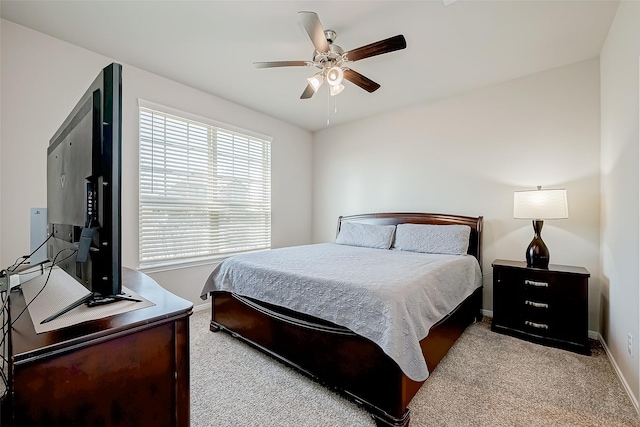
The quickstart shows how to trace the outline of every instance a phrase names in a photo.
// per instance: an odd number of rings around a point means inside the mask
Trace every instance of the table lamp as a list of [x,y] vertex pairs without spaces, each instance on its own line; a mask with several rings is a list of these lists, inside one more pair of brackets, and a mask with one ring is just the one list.
[[514,192],[514,210],[513,217],[516,219],[531,219],[533,224],[534,236],[526,251],[527,267],[548,268],[549,262],[549,251],[541,237],[541,232],[543,225],[543,220],[554,219],[568,219],[568,210],[566,193],[566,189],[542,189],[539,185],[536,190],[518,191]]

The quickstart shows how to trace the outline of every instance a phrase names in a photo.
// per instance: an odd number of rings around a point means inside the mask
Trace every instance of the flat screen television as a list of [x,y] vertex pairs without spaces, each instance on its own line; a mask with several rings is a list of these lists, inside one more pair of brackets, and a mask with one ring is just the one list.
[[121,64],[113,63],[102,70],[51,139],[47,151],[47,225],[49,236],[47,244],[47,257],[90,291],[96,298],[115,296],[122,294],[121,269],[121,117],[122,107]]

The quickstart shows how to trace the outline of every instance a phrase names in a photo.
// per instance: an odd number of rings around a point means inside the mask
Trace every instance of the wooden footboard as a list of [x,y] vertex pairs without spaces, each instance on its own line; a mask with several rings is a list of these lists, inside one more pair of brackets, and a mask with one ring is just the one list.
[[[338,325],[285,309],[224,292],[213,293],[211,330],[216,331],[221,329],[255,347],[364,406],[380,426],[409,426],[409,413],[407,406],[423,382],[412,381],[402,373],[397,364],[372,342]],[[480,315],[482,288],[479,288],[447,317],[432,327],[428,336],[420,342],[430,373],[434,369],[466,327]]]

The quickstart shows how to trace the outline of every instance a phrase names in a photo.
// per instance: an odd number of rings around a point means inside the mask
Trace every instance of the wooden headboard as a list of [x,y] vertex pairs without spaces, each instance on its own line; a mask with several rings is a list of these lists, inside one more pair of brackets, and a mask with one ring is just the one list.
[[371,214],[365,214],[345,216],[340,216],[338,220],[337,234],[340,230],[342,221],[352,221],[356,222],[380,225],[396,225],[405,223],[418,224],[451,225],[468,225],[471,229],[468,254],[473,255],[477,259],[482,269],[482,232],[483,216],[472,217],[456,215],[425,213],[375,213]]

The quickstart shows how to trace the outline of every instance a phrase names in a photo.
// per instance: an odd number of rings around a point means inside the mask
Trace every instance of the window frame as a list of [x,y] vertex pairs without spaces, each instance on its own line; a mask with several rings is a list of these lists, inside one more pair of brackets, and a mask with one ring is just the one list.
[[[168,270],[216,263],[234,254],[267,250],[271,248],[272,234],[271,224],[272,220],[272,193],[271,189],[272,177],[272,169],[271,146],[273,141],[272,137],[191,113],[138,98],[138,175],[138,265],[139,269],[147,272]],[[268,223],[267,227],[268,237],[266,247],[256,249],[236,251],[175,259],[157,260],[143,259],[143,220],[142,216],[143,206],[143,189],[142,153],[143,148],[141,142],[143,137],[142,130],[142,109],[152,110],[160,114],[172,116],[179,120],[183,120],[205,126],[215,128],[223,133],[237,134],[250,139],[257,139],[267,144],[268,156],[267,170],[268,188],[265,193],[268,197]],[[218,155],[217,151],[212,153],[213,159]],[[263,174],[265,169],[261,169]]]

